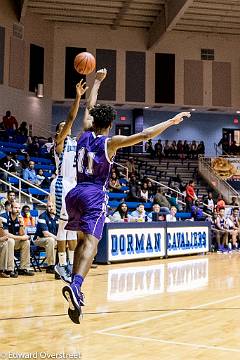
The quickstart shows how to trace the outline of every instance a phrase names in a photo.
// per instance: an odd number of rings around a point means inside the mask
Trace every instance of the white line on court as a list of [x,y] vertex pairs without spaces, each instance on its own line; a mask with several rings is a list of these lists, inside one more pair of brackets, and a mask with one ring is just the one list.
[[[121,329],[127,327],[129,327],[149,321],[157,319],[171,316],[188,311],[188,309],[184,309],[182,310],[174,310],[166,313],[151,317],[145,318],[143,319],[130,322],[121,324],[116,326],[106,328],[101,330],[95,331],[95,333],[102,334],[109,331]],[[225,298],[215,301],[195,306],[189,308],[189,310],[192,310],[200,308],[217,304],[233,300],[240,298],[240,295],[239,295],[231,297]]]
[[117,334],[104,332],[103,334],[108,336],[119,337],[127,339],[127,338],[130,339],[145,341],[151,341],[163,343],[167,344],[176,345],[186,346],[194,348],[200,348],[204,349],[222,351],[235,352],[240,353],[240,349],[230,348],[218,346],[205,345],[199,344],[190,343],[173,341],[168,340],[164,340],[147,337],[130,336],[126,335]]

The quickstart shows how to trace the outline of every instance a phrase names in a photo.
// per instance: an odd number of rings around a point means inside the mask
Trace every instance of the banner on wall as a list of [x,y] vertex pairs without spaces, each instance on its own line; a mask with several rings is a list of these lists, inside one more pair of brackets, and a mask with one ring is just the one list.
[[108,247],[108,260],[113,261],[130,260],[148,258],[160,257],[164,257],[166,253],[165,242],[165,228],[153,227],[139,228],[125,228],[109,229],[107,236],[109,244]]
[[240,180],[240,162],[239,157],[230,157],[226,158],[222,157],[217,158],[211,159],[211,165],[215,173],[223,179],[226,180]]
[[167,227],[167,233],[166,237],[167,243],[167,255],[170,256],[207,252],[209,251],[209,230],[208,226],[204,226],[178,227]]

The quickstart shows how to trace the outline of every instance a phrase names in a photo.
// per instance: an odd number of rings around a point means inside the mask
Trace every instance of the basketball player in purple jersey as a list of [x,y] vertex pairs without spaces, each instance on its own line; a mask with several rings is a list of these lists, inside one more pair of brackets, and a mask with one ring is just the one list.
[[[57,127],[58,129],[55,139],[54,149],[56,166],[58,171],[58,175],[51,185],[51,197],[54,201],[56,205],[56,212],[59,217],[59,227],[57,237],[57,242],[59,262],[55,267],[55,271],[64,281],[71,282],[71,277],[73,262],[73,256],[77,241],[76,231],[68,231],[64,229],[67,222],[67,215],[65,203],[65,198],[67,194],[76,184],[76,162],[75,164],[77,142],[76,139],[70,136],[72,127],[78,112],[81,97],[87,89],[83,80],[76,85],[76,97],[66,121],[59,123]],[[96,72],[95,80],[88,99],[83,121],[88,121],[89,117],[89,110],[96,104],[98,92],[101,83],[105,78],[107,73],[106,69],[101,69]],[[67,266],[66,249],[66,241],[68,244],[68,251],[69,263]]]
[[62,290],[63,295],[69,304],[68,314],[71,320],[75,323],[80,323],[81,308],[84,304],[83,294],[81,291],[82,284],[91,266],[93,260],[97,252],[97,247],[98,243],[101,238],[106,215],[106,211],[108,199],[107,192],[110,172],[113,160],[117,150],[123,147],[127,147],[132,146],[140,142],[154,138],[171,126],[176,125],[182,122],[184,117],[190,117],[190,112],[183,112],[164,122],[148,128],[144,130],[140,133],[129,136],[124,136],[118,135],[108,138],[109,132],[116,114],[112,107],[107,105],[97,105],[89,112],[93,118],[93,122],[88,120],[83,123],[84,131],[77,143],[77,185],[66,195],[66,206],[68,214],[68,222],[65,228],[68,230],[78,231],[78,243],[74,255],[74,259],[72,281],[71,285],[66,285]]

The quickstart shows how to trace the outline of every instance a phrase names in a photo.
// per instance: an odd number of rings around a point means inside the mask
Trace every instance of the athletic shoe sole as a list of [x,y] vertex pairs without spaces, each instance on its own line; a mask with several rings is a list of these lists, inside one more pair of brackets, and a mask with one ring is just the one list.
[[[63,287],[62,292],[63,295],[68,302],[69,304],[68,314],[70,318],[72,321],[73,322],[77,324],[80,324],[80,317],[82,312],[81,311],[81,306],[79,306],[78,302],[72,289],[69,285],[67,285]],[[84,305],[84,303],[80,304],[83,305]]]

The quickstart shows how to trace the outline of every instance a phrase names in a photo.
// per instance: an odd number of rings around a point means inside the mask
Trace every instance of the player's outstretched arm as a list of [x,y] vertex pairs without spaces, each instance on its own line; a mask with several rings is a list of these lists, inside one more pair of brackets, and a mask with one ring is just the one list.
[[172,125],[176,125],[182,122],[184,117],[188,117],[188,119],[191,115],[190,112],[182,112],[178,114],[173,118],[166,121],[145,129],[140,133],[135,134],[130,136],[126,136],[118,135],[112,137],[108,142],[108,152],[109,158],[112,158],[115,154],[118,149],[124,147],[132,146],[140,142],[149,140],[159,135]]
[[69,133],[70,130],[77,115],[79,108],[81,97],[86,91],[88,88],[85,82],[83,82],[83,78],[76,86],[76,97],[73,104],[72,105],[66,121],[61,131],[56,137],[56,141],[57,147],[61,148],[65,139]]
[[92,119],[89,115],[89,112],[96,104],[98,93],[98,91],[102,82],[106,77],[107,73],[107,71],[105,68],[97,71],[96,74],[94,84],[91,90],[89,97],[87,101],[87,105],[85,111],[83,121],[83,130],[85,131],[92,127]]

